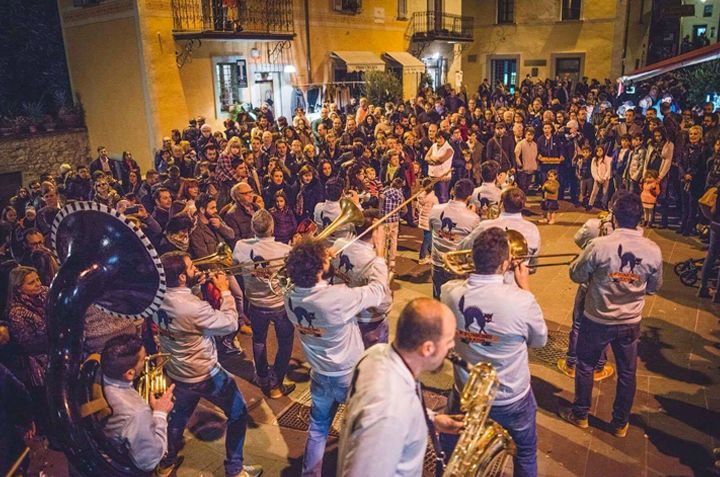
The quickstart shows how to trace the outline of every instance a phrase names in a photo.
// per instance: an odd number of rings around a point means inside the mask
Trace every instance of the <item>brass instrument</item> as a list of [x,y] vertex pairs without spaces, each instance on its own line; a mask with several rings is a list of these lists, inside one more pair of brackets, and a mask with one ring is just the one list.
[[233,265],[234,261],[231,248],[225,242],[220,242],[217,247],[216,251],[212,254],[193,260],[192,263],[199,268],[209,268],[228,267]]
[[[555,254],[533,255],[529,254],[527,240],[520,232],[509,229],[505,231],[507,232],[510,251],[511,261],[517,261],[532,260],[531,268],[535,268],[568,265],[580,255],[573,253]],[[475,271],[471,249],[464,249],[445,253],[443,256],[443,261],[446,270],[456,275],[461,276],[467,275]],[[556,258],[571,257],[561,262],[537,263],[540,259]]]
[[159,353],[145,357],[144,362],[144,370],[138,381],[137,391],[148,404],[151,395],[157,397],[163,394],[167,389],[167,381],[163,372],[163,368],[169,360],[171,355],[168,353]]
[[489,363],[481,363],[471,366],[456,353],[450,352],[447,357],[454,365],[463,368],[469,373],[467,381],[460,394],[460,409],[464,413],[463,422],[464,426],[454,450],[443,472],[443,477],[488,477],[501,475],[508,461],[516,452],[515,444],[507,431],[498,424],[488,418],[499,383],[495,370]]

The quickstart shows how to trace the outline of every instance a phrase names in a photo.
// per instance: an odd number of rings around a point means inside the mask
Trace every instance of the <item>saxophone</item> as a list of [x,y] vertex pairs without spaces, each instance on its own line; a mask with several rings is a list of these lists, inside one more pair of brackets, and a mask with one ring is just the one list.
[[464,414],[463,422],[464,426],[457,444],[443,472],[443,477],[459,477],[500,476],[509,458],[515,454],[515,446],[508,432],[498,424],[487,418],[499,384],[494,368],[489,364],[481,363],[471,366],[456,353],[452,352],[447,357],[453,364],[467,370],[469,374],[467,381],[460,394],[460,407]]

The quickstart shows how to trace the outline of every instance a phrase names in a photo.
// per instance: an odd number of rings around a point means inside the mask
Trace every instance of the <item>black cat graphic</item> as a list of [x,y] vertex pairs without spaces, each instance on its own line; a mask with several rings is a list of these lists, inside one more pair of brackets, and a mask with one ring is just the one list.
[[[465,320],[465,330],[470,332],[470,327],[474,321],[478,324],[480,333],[484,335],[486,334],[485,328],[486,324],[492,321],[493,314],[484,314],[480,308],[472,306],[465,308],[465,299],[463,295],[459,302],[459,308]],[[482,345],[491,345],[487,342],[483,342]]]
[[332,221],[330,218],[325,216],[325,212],[323,210],[320,215],[321,221],[323,228],[329,226]]
[[251,250],[250,255],[251,260],[254,262],[262,262],[254,264],[256,269],[258,267],[265,268],[269,265],[267,261],[261,256],[257,255],[254,254],[254,250]]
[[288,302],[290,310],[294,313],[298,321],[298,325],[302,326],[302,321],[306,321],[309,328],[314,328],[312,321],[316,318],[314,313],[309,312],[305,309],[301,307],[293,307],[292,300],[289,300]]
[[353,270],[354,266],[350,261],[349,257],[345,254],[341,254],[339,262],[338,269],[342,269],[344,267],[346,272],[349,272]]
[[634,274],[634,268],[642,262],[642,258],[637,258],[634,253],[628,251],[628,252],[623,253],[622,244],[619,244],[618,249],[618,255],[621,260],[620,273],[627,265],[629,268],[629,272]]
[[443,229],[447,228],[447,232],[451,234],[452,230],[458,225],[449,217],[445,217],[445,215],[443,211],[440,216],[441,223],[441,227],[440,230],[443,231]]
[[491,201],[487,198],[481,197],[479,193],[478,196],[478,200],[481,207],[482,208],[486,208],[490,206],[491,205]]

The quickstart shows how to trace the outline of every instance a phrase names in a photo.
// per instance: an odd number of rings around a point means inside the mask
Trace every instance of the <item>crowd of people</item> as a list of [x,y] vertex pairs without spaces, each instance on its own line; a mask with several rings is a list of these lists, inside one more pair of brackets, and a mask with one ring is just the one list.
[[[276,117],[265,104],[255,118],[227,119],[218,131],[199,117],[162,139],[151,168],[143,171],[128,150],[118,160],[110,158],[106,147],[97,147],[97,159],[75,168],[63,164],[57,176],[47,173],[18,191],[0,217],[1,274],[8,291],[1,330],[3,377],[30,394],[33,411],[14,413],[18,428],[30,434],[49,432],[47,410],[42,407],[49,335],[44,314],[47,289],[59,266],[50,238],[53,221],[61,206],[71,201],[94,201],[124,213],[143,231],[160,254],[169,291],[151,323],[128,323],[92,306],[85,318],[86,352],[101,352],[106,395],[114,411],[105,433],[128,449],[137,467],[169,476],[180,464],[184,430],[201,396],[216,404],[228,416],[225,469],[228,476],[260,475],[261,467],[244,465],[243,450],[248,417],[245,402],[231,375],[218,363],[218,353],[243,354],[235,334],[251,334],[256,383],[270,400],[289,395],[296,385],[284,382],[296,333],[311,369],[312,408],[302,474],[320,476],[326,440],[338,403],[349,402],[346,419],[363,421],[344,428],[338,467],[346,475],[388,474],[401,467],[418,476],[429,428],[456,435],[461,424],[447,415],[425,416],[415,390],[418,373],[437,368],[453,345],[467,362],[491,361],[502,384],[490,417],[505,427],[517,444],[515,475],[536,475],[535,405],[527,362],[527,346],[544,346],[548,334],[542,312],[529,289],[531,261],[511,259],[507,230],[522,233],[531,256],[540,253],[540,226],[555,224],[562,210],[574,207],[608,212],[586,224],[575,239],[585,249],[570,271],[578,287],[568,354],[557,366],[576,381],[576,401],[562,416],[579,427],[586,427],[592,383],[614,374],[604,355],[611,345],[617,362],[618,390],[611,427],[618,438],[626,435],[635,387],[635,362],[644,294],[654,292],[662,283],[662,262],[658,247],[642,236],[642,227],[673,228],[681,236],[699,235],[709,244],[699,295],[706,298],[717,285],[713,265],[720,251],[720,209],[715,191],[720,183],[720,125],[712,103],[675,113],[676,104],[626,108],[618,115],[611,85],[584,79],[574,86],[566,80],[533,83],[528,77],[513,94],[484,82],[471,98],[448,87],[400,102],[373,105],[364,97],[345,110],[328,103],[312,121],[298,108],[292,118]],[[424,232],[418,262],[432,267],[432,298],[411,302],[401,314],[394,343],[389,345],[388,315],[401,221]],[[148,404],[127,397],[145,354],[157,349],[173,355],[166,369],[174,386]],[[237,276],[199,272],[192,261],[212,255],[223,245],[230,246],[238,263],[257,263]],[[362,209],[365,222],[336,228],[325,241],[311,240],[340,216],[345,199]],[[476,272],[459,282],[443,261],[447,252],[467,249]],[[295,286],[284,295],[277,293],[266,264],[283,262]],[[222,295],[217,308],[191,292],[204,281],[211,281]],[[385,402],[390,388],[405,396],[377,412],[363,411],[374,395]],[[532,194],[540,197],[544,217],[531,221],[522,215]],[[457,393],[467,381],[467,373],[456,368],[456,387],[447,413],[457,414]],[[275,329],[277,354],[270,366],[267,341],[270,323]],[[438,445],[450,454],[455,440],[445,437]],[[381,444],[384,458],[370,458]],[[387,434],[403,430],[405,441]]]

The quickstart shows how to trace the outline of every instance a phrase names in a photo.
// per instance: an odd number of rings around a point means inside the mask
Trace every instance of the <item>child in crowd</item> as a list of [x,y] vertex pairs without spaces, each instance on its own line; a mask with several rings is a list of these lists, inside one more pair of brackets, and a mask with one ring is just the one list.
[[597,199],[598,194],[602,192],[601,209],[607,210],[609,188],[611,179],[612,169],[612,158],[606,154],[603,146],[596,146],[595,153],[591,163],[591,173],[593,181],[592,191],[590,195],[589,206],[590,208],[594,206]]
[[366,166],[365,171],[365,177],[364,181],[366,190],[367,190],[371,197],[378,198],[383,185],[381,183],[377,178],[377,172],[374,167],[370,166]]
[[631,143],[632,151],[630,155],[630,159],[625,170],[624,179],[625,188],[634,193],[639,193],[642,179],[643,170],[645,166],[646,150],[643,146],[643,138],[641,133],[635,133],[631,139]]
[[660,183],[658,180],[658,172],[654,170],[647,170],[643,179],[642,190],[640,195],[643,206],[644,218],[643,227],[652,228],[654,219],[654,211],[657,199],[660,193]]
[[402,189],[405,183],[404,179],[397,177],[392,180],[388,186],[383,189],[381,196],[381,210],[383,216],[389,215],[383,225],[378,228],[378,239],[382,247],[378,251],[378,256],[385,257],[388,265],[388,270],[392,273],[394,269],[397,252],[397,244],[399,232],[399,222],[400,216],[404,215],[406,207],[391,214],[389,213],[401,204],[404,200]]
[[270,211],[274,220],[274,236],[277,241],[289,244],[295,234],[297,227],[297,220],[294,213],[288,205],[287,197],[284,191],[280,190],[275,193],[274,201],[276,205]]
[[418,216],[418,226],[423,232],[423,241],[420,248],[418,264],[422,265],[431,264],[431,259],[430,255],[432,241],[432,233],[429,226],[429,213],[433,206],[438,204],[439,202],[431,185],[432,180],[426,177],[420,182],[423,190],[419,195],[416,203]]
[[593,185],[593,180],[591,170],[591,149],[589,145],[584,145],[581,149],[579,157],[577,159],[575,166],[575,174],[580,186],[579,199],[579,203],[583,205],[587,211],[590,209],[589,200],[589,194]]
[[544,219],[539,220],[542,223],[555,224],[556,214],[559,207],[558,204],[558,200],[560,185],[558,179],[557,181],[558,174],[555,169],[548,170],[547,178],[542,187],[543,199],[541,207],[544,212]]

